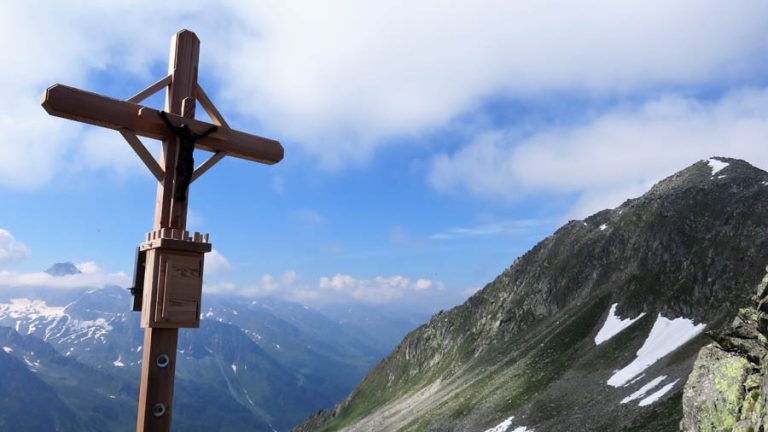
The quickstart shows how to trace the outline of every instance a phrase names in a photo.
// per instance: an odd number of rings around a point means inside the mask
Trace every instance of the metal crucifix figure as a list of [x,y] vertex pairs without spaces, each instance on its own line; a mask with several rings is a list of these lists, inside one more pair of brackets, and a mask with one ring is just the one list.
[[179,155],[176,170],[176,180],[175,185],[174,200],[182,202],[187,200],[188,188],[192,180],[192,176],[194,171],[194,162],[193,153],[196,141],[209,135],[219,128],[213,125],[206,131],[199,135],[192,132],[189,126],[184,123],[178,126],[174,126],[170,121],[166,113],[161,110],[160,115],[162,119],[170,129],[174,130],[179,140]]
[[[43,96],[42,106],[49,114],[119,131],[158,181],[154,226],[139,247],[143,277],[132,292],[142,296],[134,302],[135,309],[141,309],[141,325],[145,330],[136,432],[170,432],[178,334],[178,328],[198,328],[200,320],[204,254],[212,249],[207,234],[190,236],[186,229],[187,202],[189,185],[225,156],[232,156],[266,164],[275,164],[283,158],[283,149],[279,142],[231,129],[197,82],[197,76],[200,41],[193,32],[182,30],[172,38],[168,75],[126,101],[118,100],[58,84],[47,89]],[[164,110],[160,111],[138,104],[163,88],[167,89]],[[163,140],[159,164],[137,136]],[[210,151],[214,154],[198,167],[194,168],[193,152],[195,148]],[[194,119],[196,101],[200,103],[215,124],[206,123]]]

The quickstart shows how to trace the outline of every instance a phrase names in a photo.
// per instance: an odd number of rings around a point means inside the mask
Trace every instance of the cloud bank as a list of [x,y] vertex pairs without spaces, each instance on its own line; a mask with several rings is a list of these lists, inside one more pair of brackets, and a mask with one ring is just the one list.
[[98,288],[110,285],[115,285],[121,287],[128,287],[132,285],[132,281],[127,274],[122,272],[114,273],[107,273],[101,270],[71,275],[59,276],[53,276],[44,272],[22,272],[0,271],[0,288],[5,287],[55,288],[56,289]]
[[371,279],[359,278],[344,274],[320,277],[316,283],[305,283],[300,280],[298,272],[290,270],[277,277],[270,274],[263,275],[256,283],[240,286],[225,282],[206,284],[204,288],[206,292],[237,295],[251,297],[275,296],[306,304],[346,303],[351,301],[373,304],[391,303],[403,300],[415,302],[444,294],[443,283],[421,278],[414,280],[400,275],[386,276],[377,276]]
[[0,267],[2,267],[18,263],[28,258],[31,254],[30,249],[25,245],[17,240],[9,231],[0,228]]
[[[572,93],[595,95],[631,94],[661,87],[704,85],[737,81],[766,69],[760,55],[767,49],[768,4],[758,1],[739,1],[702,6],[696,1],[550,2],[511,2],[482,0],[446,3],[437,1],[411,2],[290,2],[230,3],[238,12],[240,32],[222,66],[244,72],[226,84],[224,91],[239,110],[294,138],[328,165],[338,165],[351,158],[364,157],[392,136],[419,133],[445,125],[458,115],[474,110],[490,95],[529,100],[545,94]],[[245,95],[257,96],[262,103],[255,104]]]
[[653,0],[554,2],[465,1],[448,3],[431,0],[419,2],[278,1],[179,2],[116,1],[100,6],[81,0],[66,2],[17,2],[4,4],[0,20],[0,45],[13,66],[0,70],[0,126],[6,135],[0,146],[0,185],[25,188],[41,186],[68,169],[63,161],[72,162],[76,170],[110,169],[120,172],[139,172],[141,166],[117,135],[47,117],[37,101],[44,88],[58,81],[92,89],[98,75],[121,83],[119,97],[126,97],[159,78],[154,71],[165,68],[168,36],[184,26],[195,30],[203,40],[201,79],[212,90],[224,113],[299,146],[327,167],[336,168],[369,158],[373,151],[404,136],[417,136],[448,125],[457,117],[474,111],[491,97],[525,101],[565,93],[594,97],[638,94],[648,90],[737,85],[767,72],[763,54],[768,46],[768,3],[760,0],[743,0],[702,5],[694,0]]
[[483,134],[458,151],[438,155],[432,160],[429,178],[435,188],[445,191],[461,191],[491,199],[512,200],[542,193],[576,193],[579,197],[570,217],[583,217],[601,209],[616,206],[628,198],[642,194],[655,182],[701,159],[713,156],[726,156],[744,159],[762,168],[768,168],[768,154],[765,150],[765,143],[768,138],[768,89],[745,89],[730,93],[717,100],[703,102],[697,99],[673,96],[651,100],[638,107],[618,108],[597,116],[584,124],[542,131],[520,141],[511,130],[497,130]]
[[[121,272],[115,273],[108,273],[103,270],[93,261],[74,264],[81,273],[72,275],[60,276],[53,276],[44,272],[18,272],[6,270],[0,270],[0,290],[4,287],[24,287],[69,289],[74,288],[91,288],[102,287],[106,285],[115,285],[127,288],[132,282],[126,273]],[[30,257],[32,252],[27,246],[20,242],[7,230],[0,228],[0,268],[9,265],[16,264]]]
[[223,255],[217,249],[213,249],[210,253],[205,254],[204,263],[204,274],[209,275],[220,275],[229,272],[232,268],[232,266],[227,258]]

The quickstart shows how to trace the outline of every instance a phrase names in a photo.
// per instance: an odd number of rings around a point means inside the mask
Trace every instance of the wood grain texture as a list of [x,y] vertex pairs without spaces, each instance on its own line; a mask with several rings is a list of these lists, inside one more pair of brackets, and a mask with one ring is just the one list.
[[[173,408],[172,403],[175,377],[176,355],[178,339],[178,328],[146,328],[145,332],[142,359],[141,384],[139,399],[139,406],[136,432],[169,432],[171,427]],[[162,354],[169,355],[170,362],[166,368],[157,367],[157,357]],[[161,416],[157,417],[152,414],[152,409],[158,403],[165,404],[166,412]]]
[[[175,365],[178,336],[178,328],[163,329],[146,327],[145,337],[137,421],[137,432],[170,432],[171,424]],[[165,111],[174,114],[183,115],[182,107],[183,99],[193,97],[197,75],[199,48],[199,41],[195,34],[183,29],[172,38],[169,65],[169,74],[173,78],[167,89]],[[162,143],[160,163],[166,173],[162,181],[158,182],[154,226],[155,231],[169,228],[182,230],[186,228],[187,201],[177,202],[173,199],[176,176],[176,167],[180,145],[179,140],[175,135],[166,135]],[[153,255],[153,283],[160,277],[159,249],[148,251],[148,261]],[[156,357],[161,354],[167,354],[172,360],[172,367],[159,368],[156,363]],[[152,409],[158,403],[163,403],[168,411],[162,416],[153,416]],[[146,312],[155,313],[164,300],[152,297],[152,309]],[[194,115],[194,105],[187,107],[189,115]],[[158,295],[160,290],[153,289],[151,294]],[[142,310],[142,322],[147,314]]]
[[[57,84],[47,89],[43,96],[42,106],[49,114],[59,117],[117,130],[125,128],[132,131],[137,135],[159,140],[173,134],[161,119],[159,110],[129,102],[111,98],[61,84]],[[216,132],[196,142],[196,148],[213,152],[225,152],[230,156],[271,165],[281,161],[284,155],[284,149],[278,141],[234,130],[227,127],[220,127]],[[168,117],[173,125],[187,124],[195,133],[203,133],[213,125],[209,123],[183,117],[174,113],[169,113]]]

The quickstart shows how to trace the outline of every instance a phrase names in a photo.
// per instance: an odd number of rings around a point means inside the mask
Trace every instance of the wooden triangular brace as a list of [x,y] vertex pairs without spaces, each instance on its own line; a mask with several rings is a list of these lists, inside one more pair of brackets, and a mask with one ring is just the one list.
[[224,157],[227,153],[219,151],[215,153],[207,160],[195,169],[191,178],[190,183],[194,181],[208,170]]
[[167,76],[158,81],[135,95],[125,100],[129,102],[136,103],[137,104],[156,93],[160,90],[168,86],[172,81],[172,75],[167,75]]
[[208,97],[200,85],[196,84],[195,92],[195,96],[211,119],[217,126],[225,128],[230,128],[226,122],[223,117],[216,108],[212,102]]
[[165,173],[163,169],[143,144],[134,132],[128,129],[122,128],[118,130],[142,161],[156,178],[158,181],[162,182],[165,176]]

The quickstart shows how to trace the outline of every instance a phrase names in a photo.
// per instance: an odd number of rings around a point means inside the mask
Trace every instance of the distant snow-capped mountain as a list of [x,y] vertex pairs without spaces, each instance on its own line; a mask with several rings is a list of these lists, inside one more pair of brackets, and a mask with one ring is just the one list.
[[70,275],[81,274],[81,271],[73,264],[69,262],[65,262],[61,263],[57,263],[53,265],[44,272],[53,276],[63,276]]
[[[252,300],[215,295],[205,297],[200,330],[181,330],[178,356],[174,427],[180,430],[287,430],[308,414],[341,399],[373,364],[395,344],[395,337],[387,344],[369,337],[365,330],[351,322],[340,322],[313,308],[275,299]],[[0,348],[55,391],[67,406],[79,406],[75,420],[100,418],[98,430],[126,430],[134,420],[136,399],[144,332],[139,325],[139,314],[130,311],[130,294],[123,288],[108,286],[103,288],[74,291],[68,296],[37,294],[33,297],[11,296],[0,302]],[[108,406],[122,414],[104,417],[98,410]],[[393,317],[403,334],[409,329],[410,322]],[[54,266],[59,276],[70,267],[65,264]],[[84,430],[67,426],[60,430]],[[6,408],[0,399],[0,412]]]

